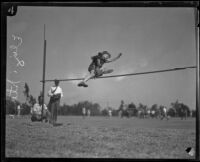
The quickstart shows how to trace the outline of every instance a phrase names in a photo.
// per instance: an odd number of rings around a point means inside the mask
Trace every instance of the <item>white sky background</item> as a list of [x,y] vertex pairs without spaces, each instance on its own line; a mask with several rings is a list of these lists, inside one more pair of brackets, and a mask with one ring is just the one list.
[[[121,58],[115,62],[106,65],[105,67],[114,69],[113,75],[118,74],[156,70],[177,67],[192,66],[196,64],[194,21],[193,8],[137,8],[83,7],[19,7],[16,17],[8,17],[7,22],[7,79],[14,81],[20,81],[18,92],[18,99],[23,102],[24,101],[23,92],[24,82],[28,83],[32,95],[37,98],[42,88],[40,81],[42,78],[43,56],[43,28],[46,23],[47,56],[46,79],[83,77],[87,72],[88,67],[91,61],[90,57],[101,51],[107,50],[114,56],[121,52],[123,54]],[[155,103],[169,107],[171,102],[177,101],[176,99],[194,109],[196,100],[195,91],[195,80],[196,74],[194,69],[187,69],[189,70],[161,73],[127,77],[92,80],[88,82],[89,88],[78,88],[75,82],[61,82],[60,85],[63,89],[64,95],[62,102],[70,105],[80,101],[87,100],[99,103],[103,108],[108,101],[111,107],[118,108],[122,99],[127,103],[134,102],[137,106],[140,102],[149,106]],[[18,56],[25,61],[25,67],[16,67],[16,61],[12,56],[9,46],[14,43],[12,35],[20,36],[24,41],[18,50]],[[46,83],[46,95],[48,90],[53,83]],[[50,98],[46,96],[46,104]],[[12,72],[16,69],[17,73]],[[11,86],[7,83],[7,87]]]

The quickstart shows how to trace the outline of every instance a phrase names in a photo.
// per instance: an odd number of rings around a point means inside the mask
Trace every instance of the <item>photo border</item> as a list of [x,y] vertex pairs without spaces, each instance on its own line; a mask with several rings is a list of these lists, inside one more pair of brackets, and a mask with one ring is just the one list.
[[[200,90],[199,82],[200,70],[199,44],[199,2],[197,1],[158,1],[122,1],[118,2],[108,1],[91,1],[82,1],[84,2],[76,1],[67,2],[2,2],[1,11],[1,41],[1,55],[1,89],[4,90],[1,94],[1,107],[5,107],[6,99],[6,89],[5,89],[6,85],[6,63],[7,59],[6,58],[7,52],[6,48],[7,42],[6,43],[7,33],[7,16],[15,16],[17,13],[17,8],[23,6],[33,6],[38,7],[36,6],[49,7],[134,7],[187,7],[194,8],[195,26],[195,36],[196,58],[196,67],[197,65],[196,72],[196,149],[195,160],[191,159],[186,159],[188,161],[200,161],[200,145],[199,147],[200,139],[199,131],[200,127],[200,118],[199,120],[200,112],[200,95],[199,88]],[[1,145],[4,149],[1,149],[1,160],[6,161],[21,161],[26,160],[30,161],[36,159],[22,158],[5,158],[5,108],[1,108],[1,133]],[[185,159],[116,159],[121,161],[126,160],[126,161],[133,160],[146,161],[144,160],[152,161],[181,160],[185,160]],[[106,159],[100,158],[96,159],[78,158],[74,158],[81,160],[104,160],[104,161],[108,160],[110,161],[115,159]],[[14,11],[12,13],[8,12],[9,7],[13,7]],[[55,161],[55,159],[48,159],[41,159],[49,161],[47,162]],[[69,158],[60,158],[61,161],[68,159]],[[60,159],[56,159],[56,161],[58,160]]]

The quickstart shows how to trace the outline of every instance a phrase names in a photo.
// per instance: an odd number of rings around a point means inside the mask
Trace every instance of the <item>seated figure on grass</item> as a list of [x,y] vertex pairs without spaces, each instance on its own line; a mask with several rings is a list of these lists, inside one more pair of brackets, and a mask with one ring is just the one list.
[[92,61],[90,65],[89,64],[88,72],[89,70],[89,75],[88,75],[77,85],[80,86],[87,87],[89,86],[85,83],[89,80],[95,78],[97,78],[103,75],[104,74],[112,73],[113,71],[113,69],[108,69],[102,68],[105,63],[109,63],[114,61],[120,58],[122,54],[123,53],[119,53],[117,57],[111,59],[111,54],[106,51],[102,51],[104,52],[99,52],[98,55],[91,57]]
[[42,112],[42,103],[43,101],[42,96],[39,96],[38,99],[38,103],[35,103],[33,107],[31,109],[31,121],[43,121],[44,118],[45,122],[47,122],[49,118],[50,114],[50,112],[48,110],[46,105],[44,103],[43,110],[43,115]]

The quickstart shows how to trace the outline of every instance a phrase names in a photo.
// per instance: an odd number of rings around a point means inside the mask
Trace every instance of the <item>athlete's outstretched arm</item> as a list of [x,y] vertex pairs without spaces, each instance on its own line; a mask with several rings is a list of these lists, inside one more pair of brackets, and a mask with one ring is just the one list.
[[119,53],[117,57],[111,59],[106,61],[106,63],[109,63],[115,61],[121,57],[122,53]]

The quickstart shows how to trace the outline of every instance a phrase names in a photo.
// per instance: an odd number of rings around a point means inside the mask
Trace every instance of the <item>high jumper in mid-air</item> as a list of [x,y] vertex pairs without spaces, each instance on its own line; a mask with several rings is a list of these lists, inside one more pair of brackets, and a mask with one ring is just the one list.
[[94,56],[91,57],[92,61],[91,64],[90,64],[88,69],[89,73],[78,85],[79,87],[83,86],[84,87],[88,87],[88,84],[87,86],[86,82],[91,79],[100,77],[101,76],[104,74],[112,73],[113,71],[113,69],[107,69],[103,68],[103,66],[105,63],[109,63],[114,61],[120,58],[122,54],[123,53],[119,53],[116,57],[111,59],[111,54],[109,52],[105,51],[101,52],[99,52],[98,55]]

